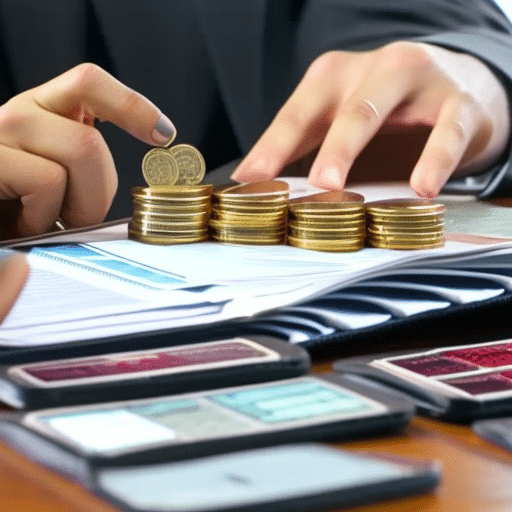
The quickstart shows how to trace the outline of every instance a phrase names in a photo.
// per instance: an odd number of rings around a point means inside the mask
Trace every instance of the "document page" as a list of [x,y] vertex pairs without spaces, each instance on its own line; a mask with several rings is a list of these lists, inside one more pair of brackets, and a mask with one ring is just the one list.
[[[470,256],[473,264],[498,250],[512,250],[512,241],[470,237],[449,237],[444,247],[414,251],[365,248],[356,252],[343,253],[310,251],[283,245],[271,246],[230,245],[213,242],[173,245],[148,245],[127,239],[127,226],[126,222],[76,232],[57,234],[25,246],[32,270],[29,280],[19,299],[0,328],[0,346],[27,346],[51,344],[221,322],[228,320],[248,319],[260,313],[285,306],[292,306],[342,289],[374,276],[385,275],[397,269],[435,267],[436,263]],[[291,187],[292,194],[314,193],[303,179]],[[388,318],[378,310],[373,317]]]
[[14,346],[46,344],[197,325],[247,317],[268,310],[301,302],[396,267],[440,256],[487,252],[494,246],[448,241],[443,248],[418,251],[399,251],[369,248],[353,253],[322,253],[285,246],[234,246],[212,243],[165,246],[147,246],[131,240],[117,240],[111,242],[73,243],[32,247],[27,254],[33,271],[19,299],[0,328],[0,344]]

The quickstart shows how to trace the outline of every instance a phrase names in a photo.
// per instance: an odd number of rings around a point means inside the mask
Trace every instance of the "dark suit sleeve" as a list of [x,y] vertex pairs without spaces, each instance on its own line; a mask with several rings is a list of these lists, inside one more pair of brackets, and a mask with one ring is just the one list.
[[[509,33],[496,32],[485,28],[470,28],[459,33],[447,32],[423,38],[425,42],[442,46],[453,50],[466,52],[479,58],[487,64],[501,80],[507,91],[509,99],[509,108],[512,116],[512,38]],[[483,199],[495,196],[510,196],[512,192],[512,148],[509,141],[509,147],[504,157],[491,168],[477,175],[459,178],[452,178],[445,187],[444,193],[471,193]]]
[[[301,71],[318,55],[328,50],[337,49],[360,51],[377,48],[393,41],[403,40],[424,42],[471,54],[481,59],[493,70],[503,84],[512,101],[512,25],[506,16],[492,0],[327,0],[313,1],[306,4],[297,36],[297,46]],[[451,180],[445,189],[451,192],[474,193],[483,197],[512,193],[512,176],[511,155],[507,154],[504,159],[491,169],[475,177]],[[325,26],[325,30],[317,29]]]

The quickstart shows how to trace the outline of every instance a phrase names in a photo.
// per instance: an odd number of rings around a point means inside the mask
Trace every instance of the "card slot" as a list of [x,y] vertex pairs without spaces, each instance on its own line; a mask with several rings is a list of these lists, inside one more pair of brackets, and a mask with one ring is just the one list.
[[338,330],[349,330],[372,326],[387,321],[392,318],[392,314],[378,314],[372,313],[362,314],[352,313],[348,311],[328,309],[324,308],[318,308],[306,306],[291,307],[283,308],[283,311],[298,315],[308,316],[311,318],[315,318]]
[[[476,270],[472,268],[466,270],[461,268],[454,269],[450,268],[439,268],[419,269],[414,269],[414,274],[424,276],[438,276],[439,278],[444,280],[446,278],[454,280],[458,278],[465,279],[469,281],[481,281],[483,286],[486,286],[484,281],[490,281],[504,287],[509,290],[512,290],[512,269],[508,269],[508,273],[497,273],[481,272],[479,268]],[[399,275],[403,273],[408,274],[412,271],[405,269],[398,269],[390,271],[388,274]]]
[[257,333],[273,335],[290,343],[295,344],[306,342],[318,336],[318,331],[302,330],[261,321],[248,324],[249,329]]
[[291,315],[273,315],[255,320],[247,324],[250,330],[255,330],[259,332],[263,332],[269,334],[273,334],[285,339],[291,343],[299,343],[304,342],[319,336],[332,334],[336,331],[333,328],[322,325],[317,322]]
[[360,293],[347,293],[345,290],[331,296],[334,298],[343,298],[355,300],[361,300],[384,307],[396,317],[406,317],[425,312],[438,309],[443,309],[452,305],[450,301],[426,301],[402,299],[395,297],[390,299],[373,295]]
[[331,326],[327,326],[319,322],[315,319],[309,318],[305,316],[300,316],[291,314],[281,313],[280,311],[275,314],[265,316],[264,321],[266,323],[275,323],[284,324],[290,326],[297,326],[315,331],[320,335],[329,335],[334,333],[335,329]]
[[512,284],[512,261],[511,266],[493,265],[475,265],[474,267],[470,266],[465,266],[457,267],[457,271],[471,272],[471,273],[483,278],[489,278],[497,282],[505,277],[506,281],[504,279],[503,282],[508,282]]
[[[480,301],[496,297],[503,294],[506,290],[502,287],[497,286],[494,281],[478,278],[472,279],[459,276],[445,276],[424,274],[398,273],[391,272],[387,275],[373,278],[358,284],[358,286],[373,286],[377,283],[388,287],[401,288],[405,290],[412,290],[432,292],[456,304],[462,304]],[[402,278],[399,280],[394,278]]]
[[293,307],[296,308],[305,308],[314,309],[318,315],[323,315],[330,318],[331,325],[346,325],[348,329],[356,329],[373,326],[387,321],[394,318],[390,311],[380,306],[361,300],[351,300],[344,298],[331,298],[327,296]]
[[[409,316],[420,313],[437,309],[443,309],[453,304],[437,294],[423,290],[400,289],[394,287],[390,288],[385,285],[376,284],[373,286],[350,286],[339,291],[332,293],[326,296],[336,298],[340,297],[347,298],[348,296],[359,297],[365,300],[371,299],[374,303],[379,304],[386,308],[396,309],[398,316]],[[378,298],[379,302],[375,302]]]

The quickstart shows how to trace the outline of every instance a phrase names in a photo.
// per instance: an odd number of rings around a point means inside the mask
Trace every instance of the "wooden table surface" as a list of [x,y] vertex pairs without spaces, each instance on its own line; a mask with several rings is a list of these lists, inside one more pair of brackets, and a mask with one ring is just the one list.
[[[376,452],[396,454],[422,459],[438,461],[443,469],[441,482],[434,492],[416,497],[394,500],[344,510],[376,512],[416,511],[427,512],[487,512],[512,511],[512,453],[487,443],[474,434],[468,426],[455,425],[415,416],[412,421],[399,435],[395,435],[335,444],[341,448],[362,452]],[[79,486],[29,461],[7,446],[0,444],[0,511],[5,512],[113,512],[117,509]],[[313,373],[322,373],[329,370],[332,360],[325,359],[313,364]]]

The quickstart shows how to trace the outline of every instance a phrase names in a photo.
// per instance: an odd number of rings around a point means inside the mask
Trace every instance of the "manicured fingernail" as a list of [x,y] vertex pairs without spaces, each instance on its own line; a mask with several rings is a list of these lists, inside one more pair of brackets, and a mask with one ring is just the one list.
[[175,127],[168,117],[162,114],[158,120],[152,132],[152,139],[159,145],[163,146],[167,146],[171,144],[175,138],[177,133]]
[[235,171],[231,176],[231,179],[237,181],[262,181],[268,179],[268,162],[265,158],[261,158],[244,164],[238,167]]

